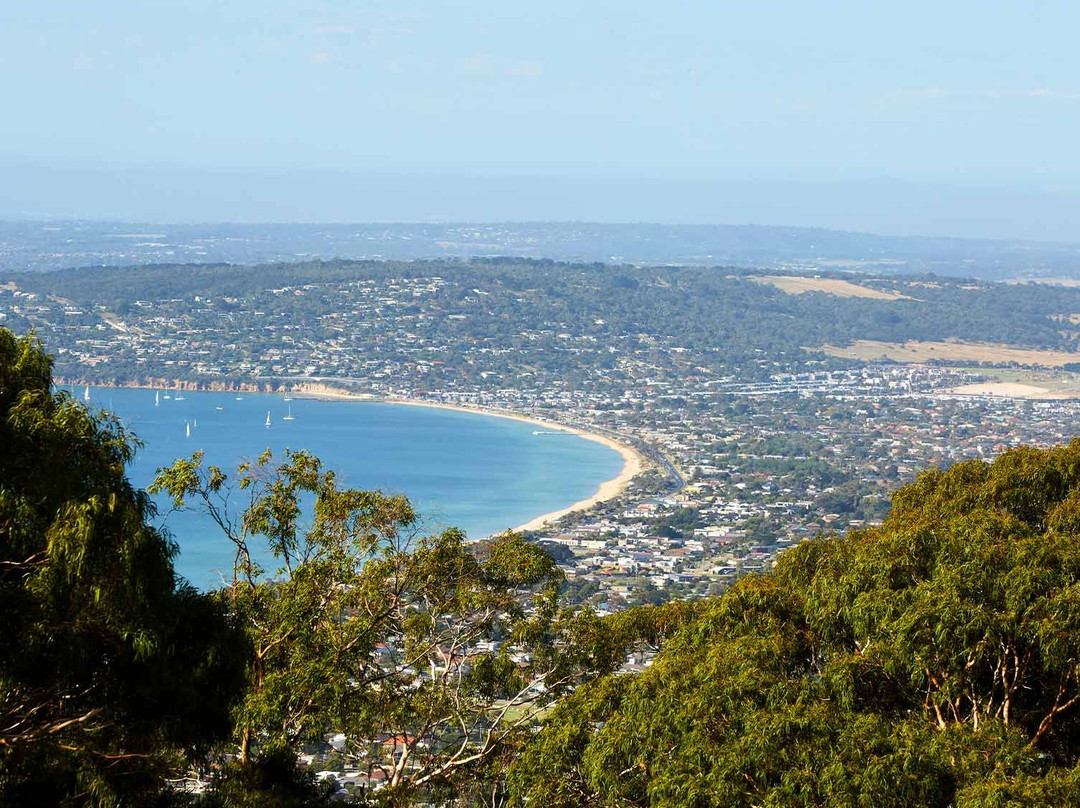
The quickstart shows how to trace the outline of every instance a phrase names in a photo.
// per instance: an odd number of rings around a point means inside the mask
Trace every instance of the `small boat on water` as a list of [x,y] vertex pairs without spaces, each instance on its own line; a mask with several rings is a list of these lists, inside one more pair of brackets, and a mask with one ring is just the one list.
[[265,425],[267,428],[271,427],[271,416],[270,411],[267,411]]
[[290,421],[295,420],[294,416],[292,416],[291,411],[291,404],[288,409],[288,413],[282,420],[286,421]]
[[190,423],[186,423],[186,437],[190,437],[191,435],[191,425]]
[[177,401],[182,401],[186,400],[182,393],[182,391],[178,391],[177,395],[173,399]]
[[291,396],[290,396],[288,392],[286,392],[285,394],[284,392],[283,400],[287,402],[289,402],[293,400]]
[[90,391],[90,387],[86,385],[83,396],[85,401],[89,402],[91,398]]
[[155,406],[159,406],[160,404],[160,391],[155,391]]
[[225,408],[224,407],[219,405],[215,407],[216,410],[221,411]]

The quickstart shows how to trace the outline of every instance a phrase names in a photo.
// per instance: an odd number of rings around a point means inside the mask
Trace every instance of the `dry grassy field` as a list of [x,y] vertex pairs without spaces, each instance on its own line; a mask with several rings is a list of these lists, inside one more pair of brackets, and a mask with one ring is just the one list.
[[866,340],[859,340],[846,347],[823,346],[819,349],[832,356],[861,360],[890,359],[901,362],[917,363],[935,359],[953,361],[966,361],[1002,364],[1011,362],[1048,367],[1060,367],[1068,363],[1080,362],[1080,353],[1019,348],[996,343],[972,343],[955,341],[941,342],[929,342],[913,341],[902,343],[894,343]]
[[752,276],[748,279],[760,284],[773,286],[788,294],[801,294],[809,292],[820,292],[841,297],[858,297],[882,300],[914,299],[898,293],[882,291],[866,287],[842,279],[793,276],[769,276]]
[[995,395],[1019,398],[1058,399],[1080,399],[1080,374],[1052,368],[988,368],[974,367],[958,369],[981,378],[979,382],[954,388],[949,392],[972,395]]
[[1009,398],[1034,399],[1074,399],[1080,397],[1080,391],[1075,389],[1067,390],[1057,390],[1033,385],[1005,382],[985,382],[959,386],[951,389],[947,392],[958,395],[981,396],[991,396]]

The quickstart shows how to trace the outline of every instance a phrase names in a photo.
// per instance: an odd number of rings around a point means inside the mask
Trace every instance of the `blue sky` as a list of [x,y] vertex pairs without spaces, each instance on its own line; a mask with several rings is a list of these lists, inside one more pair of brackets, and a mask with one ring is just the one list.
[[[755,2],[489,2],[303,2],[288,0],[5,2],[0,13],[0,166],[57,170],[114,170],[379,175],[669,182],[855,182],[888,180],[1045,194],[1080,194],[1080,51],[1075,46],[1080,4],[1060,2]],[[0,198],[0,215],[10,215],[14,201]]]

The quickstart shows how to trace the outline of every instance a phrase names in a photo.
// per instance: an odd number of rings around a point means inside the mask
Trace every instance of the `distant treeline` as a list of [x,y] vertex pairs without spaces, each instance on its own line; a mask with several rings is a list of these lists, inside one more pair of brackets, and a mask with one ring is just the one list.
[[82,221],[0,222],[0,269],[46,271],[75,266],[201,263],[261,264],[293,260],[297,256],[325,259],[446,259],[498,255],[577,261],[605,260],[638,264],[735,265],[781,269],[796,267],[818,271],[841,266],[890,275],[934,272],[941,275],[995,279],[1036,276],[1076,276],[1080,261],[1080,248],[1075,244],[1008,240],[884,235],[806,227],[564,222],[439,223],[232,223],[158,224]]

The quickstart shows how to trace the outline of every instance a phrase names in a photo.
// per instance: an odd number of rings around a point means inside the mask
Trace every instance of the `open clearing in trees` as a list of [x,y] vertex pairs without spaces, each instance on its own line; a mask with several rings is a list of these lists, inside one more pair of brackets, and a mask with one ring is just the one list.
[[760,284],[773,286],[788,294],[802,294],[810,292],[820,292],[841,297],[857,297],[881,300],[915,299],[902,294],[869,288],[842,279],[792,276],[783,276],[768,275],[764,276],[750,276],[748,279]]
[[1080,363],[1080,353],[1022,348],[1002,344],[953,341],[912,341],[898,343],[869,340],[857,340],[844,348],[825,344],[818,349],[834,357],[864,360],[887,359],[905,363],[915,363],[933,360],[964,361],[997,364],[1014,363],[1047,367],[1061,367],[1068,363]]

